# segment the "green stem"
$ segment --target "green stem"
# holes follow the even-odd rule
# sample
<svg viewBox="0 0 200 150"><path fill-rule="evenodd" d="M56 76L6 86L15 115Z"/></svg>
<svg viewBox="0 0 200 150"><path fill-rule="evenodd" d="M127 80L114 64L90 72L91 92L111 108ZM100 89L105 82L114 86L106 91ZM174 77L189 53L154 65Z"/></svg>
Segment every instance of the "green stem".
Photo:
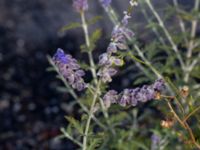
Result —
<svg viewBox="0 0 200 150"><path fill-rule="evenodd" d="M117 134L116 133L114 129L111 124L109 117L109 115L105 107L103 100L100 98L99 101L100 99L100 103L102 110L103 114L109 127L109 128L113 135Z"/></svg>
<svg viewBox="0 0 200 150"><path fill-rule="evenodd" d="M171 111L174 115L175 119L176 118L183 128L187 130L194 145L199 149L200 149L200 144L198 143L197 142L194 135L192 130L188 124L187 121L182 121L182 120L175 111L172 106L170 102L167 100L167 103Z"/></svg>
<svg viewBox="0 0 200 150"><path fill-rule="evenodd" d="M108 127L114 136L116 133L110 122L109 117L109 115L106 109L102 98L100 97L99 99L102 110L104 117L105 118L107 123L109 127ZM88 88L94 95L95 91L93 87L88 87ZM101 96L101 91L100 94Z"/></svg>
<svg viewBox="0 0 200 150"><path fill-rule="evenodd" d="M192 70L194 66L191 67L190 60L192 56L192 52L194 48L194 39L196 35L197 25L198 22L197 19L193 19L195 20L192 20L191 25L192 23L191 27L190 40L188 44L188 50L186 55L187 59L186 63L187 67L185 68L188 68L185 72L184 80L187 84L189 80L190 73ZM198 11L199 7L200 0L196 0L194 5L194 9L192 10L197 11Z"/></svg>
<svg viewBox="0 0 200 150"><path fill-rule="evenodd" d="M200 106L199 106L196 108L184 118L183 122L187 121L189 118L199 110L200 110Z"/></svg>
<svg viewBox="0 0 200 150"><path fill-rule="evenodd" d="M83 150L87 150L87 146L88 136L89 129L92 117L94 112L94 108L96 103L96 101L100 92L100 83L101 85L100 80L98 84L97 82L97 87L93 98L90 110L88 119L86 123L86 127L84 132L83 145Z"/></svg>
<svg viewBox="0 0 200 150"><path fill-rule="evenodd" d="M83 10L81 13L80 12L82 22L82 26L84 33L86 44L86 45L88 49L87 53L88 53L89 60L91 72L95 82L96 85L97 83L97 79L95 65L94 60L92 54L92 49L91 51L90 46L91 48L89 36L88 27L85 17L85 14Z"/></svg>
<svg viewBox="0 0 200 150"><path fill-rule="evenodd" d="M64 128L61 128L61 132L63 133L65 137L72 141L81 147L83 147L82 143L81 143L75 139L66 132Z"/></svg>
<svg viewBox="0 0 200 150"><path fill-rule="evenodd" d="M185 65L181 56L178 50L177 45L176 45L168 31L159 15L156 11L152 4L151 4L150 0L145 0L145 1L156 18L160 26L164 32L168 40L172 47L172 48L176 54L181 66L182 70L185 70Z"/></svg>
<svg viewBox="0 0 200 150"><path fill-rule="evenodd" d="M181 32L182 32L185 43L188 44L188 40L186 36L186 30L184 22L180 16L178 15L178 19ZM178 13L179 13L180 9L178 5L178 1L177 0L173 0L173 3L175 7L177 15Z"/></svg>

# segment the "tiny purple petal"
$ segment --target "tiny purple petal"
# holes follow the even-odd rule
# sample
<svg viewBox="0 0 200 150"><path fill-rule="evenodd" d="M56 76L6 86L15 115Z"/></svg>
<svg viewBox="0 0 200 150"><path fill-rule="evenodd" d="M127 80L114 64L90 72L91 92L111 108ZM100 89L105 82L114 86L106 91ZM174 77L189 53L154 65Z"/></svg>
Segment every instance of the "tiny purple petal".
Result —
<svg viewBox="0 0 200 150"><path fill-rule="evenodd" d="M116 53L117 52L117 48L115 43L111 42L108 47L107 50L108 53Z"/></svg>
<svg viewBox="0 0 200 150"><path fill-rule="evenodd" d="M125 27L128 23L128 19L132 18L130 17L132 16L127 15L127 12L122 20L122 23Z"/></svg>
<svg viewBox="0 0 200 150"><path fill-rule="evenodd" d="M158 91L161 91L164 86L164 80L162 79L158 79L158 81L157 79L153 85L153 88Z"/></svg>
<svg viewBox="0 0 200 150"><path fill-rule="evenodd" d="M115 90L111 90L109 91L104 95L103 100L106 107L107 108L109 108L112 103L117 103L118 99L118 94Z"/></svg>

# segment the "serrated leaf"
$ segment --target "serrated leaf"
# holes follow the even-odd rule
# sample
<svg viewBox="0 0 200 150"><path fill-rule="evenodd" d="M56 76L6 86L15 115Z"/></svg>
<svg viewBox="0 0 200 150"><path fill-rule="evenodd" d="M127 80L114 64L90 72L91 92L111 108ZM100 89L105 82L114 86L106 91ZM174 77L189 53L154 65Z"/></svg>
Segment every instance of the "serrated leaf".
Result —
<svg viewBox="0 0 200 150"><path fill-rule="evenodd" d="M79 133L83 134L83 127L81 125L79 121L74 118L70 116L65 116L65 117L73 127L79 131Z"/></svg>
<svg viewBox="0 0 200 150"><path fill-rule="evenodd" d="M149 81L149 80L146 76L144 77L145 76L141 77L141 76L135 80L134 83L135 85L144 83L145 82Z"/></svg>
<svg viewBox="0 0 200 150"><path fill-rule="evenodd" d="M92 34L90 38L91 43L90 50L94 50L96 45L96 43L100 38L102 34L102 33L101 29L96 29Z"/></svg>
<svg viewBox="0 0 200 150"><path fill-rule="evenodd" d="M102 138L98 137L92 137L90 141L90 144L87 149L90 150L94 150L98 147L99 147L102 142Z"/></svg>
<svg viewBox="0 0 200 150"><path fill-rule="evenodd" d="M124 112L121 112L116 115L114 115L110 116L110 122L113 124L118 123L125 119L127 116L128 115Z"/></svg>
<svg viewBox="0 0 200 150"><path fill-rule="evenodd" d="M84 54L84 52L88 52L88 47L84 44L83 43L80 47L82 53L83 52Z"/></svg>
<svg viewBox="0 0 200 150"><path fill-rule="evenodd" d="M102 16L95 16L95 17L88 21L88 25L90 25L94 24L101 19L102 19Z"/></svg>
<svg viewBox="0 0 200 150"><path fill-rule="evenodd" d="M65 32L64 31L73 29L81 27L81 24L76 22L74 22L70 23L70 24L65 26L60 29L61 32Z"/></svg>

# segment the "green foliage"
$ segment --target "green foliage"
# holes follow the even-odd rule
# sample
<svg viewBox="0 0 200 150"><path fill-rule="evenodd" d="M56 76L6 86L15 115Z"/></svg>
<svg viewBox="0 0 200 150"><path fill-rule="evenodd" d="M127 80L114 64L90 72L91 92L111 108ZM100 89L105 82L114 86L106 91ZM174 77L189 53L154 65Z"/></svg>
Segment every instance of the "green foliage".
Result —
<svg viewBox="0 0 200 150"><path fill-rule="evenodd" d="M91 45L90 49L93 50L95 49L97 41L101 38L102 34L102 33L101 29L96 29L92 34L90 38L91 44Z"/></svg>
<svg viewBox="0 0 200 150"><path fill-rule="evenodd" d="M79 121L74 118L70 116L65 116L65 117L69 122L70 126L71 124L73 128L74 127L82 136L83 134L83 128Z"/></svg>
<svg viewBox="0 0 200 150"><path fill-rule="evenodd" d="M106 108L101 102L102 95L108 90L110 85L102 83L97 92L95 78L91 79L88 88L75 99L82 109L76 110L79 114L80 121L72 117L66 117L68 124L67 128L62 128L61 130L64 136L68 138L82 148L85 138L87 139L86 145L88 150L98 149L103 150L107 149L112 150L159 150L186 149L191 150L196 148L194 143L200 143L200 108L199 95L200 86L199 82L200 78L200 67L199 63L200 57L200 38L196 35L191 35L191 31L194 27L190 26L191 22L198 20L200 16L199 10L194 10L192 7L190 12L176 6L167 4L165 8L161 8L158 13L149 0L143 0L140 4L138 11L142 9L148 23L143 27L140 22L134 22L134 31L139 32L141 28L146 28L147 33L136 33L138 36L128 42L129 50L116 52L115 56L124 59L124 66L119 68L120 79L128 79L129 86L132 87L146 83L151 83L155 79L161 77L165 79L166 85L166 91L162 93L160 101L148 102L144 104L138 104L137 108L131 107L124 108L114 104L110 108ZM82 44L80 47L82 52L88 53L95 49L98 41L102 36L102 30L98 28L88 36L91 45ZM81 23L72 23L60 29L64 31L81 27ZM157 143L157 149L152 149L153 142L151 138L154 134L159 136L159 143ZM87 21L87 25L90 26L98 21L103 17L97 16ZM81 67L86 70L91 70L91 66L83 62L80 62ZM73 93L69 87L58 87L57 89L63 92L68 91ZM117 89L125 88L119 79L119 87L113 87ZM162 122L169 123L170 120L172 125L168 127L162 125ZM185 28L185 32L179 24L183 21ZM55 65L53 68L48 68L47 71L56 71ZM189 91L183 91L184 84L188 87ZM98 72L99 66L95 64L93 67ZM95 91L98 94L94 106ZM151 33L155 34L149 38L147 35ZM115 13L113 9L106 13ZM85 133L88 126L89 119L89 128L87 133ZM182 59L184 66L182 66L180 59ZM63 81L62 76L57 77ZM123 68L126 73L121 73ZM113 14L107 15L112 18ZM138 111L134 115L133 111ZM197 27L195 31L200 30ZM191 135L194 134L194 140ZM190 48L192 51L190 55Z"/></svg>
<svg viewBox="0 0 200 150"><path fill-rule="evenodd" d="M96 23L102 19L102 16L96 16L94 17L88 21L88 25L92 25Z"/></svg>
<svg viewBox="0 0 200 150"><path fill-rule="evenodd" d="M70 23L70 24L65 26L60 29L61 33L62 32L73 29L80 28L81 26L81 24L77 22L74 22Z"/></svg>

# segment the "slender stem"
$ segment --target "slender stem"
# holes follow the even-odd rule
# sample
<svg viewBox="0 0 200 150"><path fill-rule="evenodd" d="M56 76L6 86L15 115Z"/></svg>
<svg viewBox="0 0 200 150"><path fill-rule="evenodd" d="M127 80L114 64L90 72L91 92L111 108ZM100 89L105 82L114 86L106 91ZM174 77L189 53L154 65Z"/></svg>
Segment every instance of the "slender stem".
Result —
<svg viewBox="0 0 200 150"><path fill-rule="evenodd" d="M183 123L185 124L187 131L188 131L194 145L199 149L200 149L200 144L196 142L196 140L192 130L188 124L187 122Z"/></svg>
<svg viewBox="0 0 200 150"><path fill-rule="evenodd" d="M192 23L191 27L190 40L188 44L188 50L186 55L187 59L186 64L188 69L187 69L185 73L184 80L187 83L189 80L190 72L191 72L194 66L195 65L192 65L194 61L190 64L190 60L192 56L192 52L194 48L194 43L195 45L194 39L196 35L197 25L198 21L199 20L195 19L193 21L192 19L191 25ZM192 10L197 11L198 11L199 7L200 0L195 0L194 9Z"/></svg>
<svg viewBox="0 0 200 150"><path fill-rule="evenodd" d="M151 4L150 0L145 0L145 1L156 18L160 26L164 32L168 40L172 47L172 48L176 54L181 66L182 70L185 70L185 65L181 56L178 50L177 45L176 45L168 31L159 15L156 11L152 4Z"/></svg>
<svg viewBox="0 0 200 150"><path fill-rule="evenodd" d="M187 45L188 41L188 40L185 35L186 31L185 25L181 17L178 16L179 24L181 31L183 34L184 40ZM179 10L180 12L180 9L178 5L178 1L177 0L173 0L174 5L177 11L177 14Z"/></svg>
<svg viewBox="0 0 200 150"><path fill-rule="evenodd" d="M159 40L163 45L167 45L166 44L163 38L160 34L155 26L154 27L153 25L152 30ZM141 9L143 14L148 23L149 24L153 23L152 22L149 16L148 15L148 14L144 8L142 4Z"/></svg>
<svg viewBox="0 0 200 150"><path fill-rule="evenodd" d="M91 120L94 112L94 108L96 103L96 101L100 92L100 83L101 85L100 80L97 84L97 86L93 99L90 110L88 119L86 125L85 131L84 131L83 146L83 150L87 150L87 146L88 134Z"/></svg>
<svg viewBox="0 0 200 150"><path fill-rule="evenodd" d="M88 49L87 54L88 52L89 61L92 75L94 79L96 85L97 83L97 79L95 65L94 60L92 54L92 52L90 48L90 41L89 37L88 26L85 18L85 14L83 10L81 13L80 12L82 22L82 26L84 33L85 37L86 45Z"/></svg>
<svg viewBox="0 0 200 150"><path fill-rule="evenodd" d="M168 100L167 103L171 111L174 115L175 119L176 118L183 128L185 128L188 132L194 145L199 149L200 149L200 144L197 143L194 135L192 130L186 121L185 122L181 120L181 119L177 114L173 108L170 102Z"/></svg>
<svg viewBox="0 0 200 150"><path fill-rule="evenodd" d="M167 99L168 108L169 107L174 116L177 120L182 126L184 128L186 128L185 125L176 113L171 104Z"/></svg>
<svg viewBox="0 0 200 150"><path fill-rule="evenodd" d="M151 65L151 63L147 60L142 52L136 44L134 44L134 48L135 48L139 55L145 63L145 64L149 66L154 73L158 78L163 78L161 74Z"/></svg>
<svg viewBox="0 0 200 150"><path fill-rule="evenodd" d="M109 119L109 115L106 109L102 98L100 97L99 96L100 103L102 110L104 116L109 127L109 128L113 135L115 135L116 134L114 129L113 129ZM93 87L89 87L89 89L94 95L96 90L93 88ZM99 94L101 95L101 90Z"/></svg>
<svg viewBox="0 0 200 150"><path fill-rule="evenodd" d="M183 122L185 122L187 120L194 114L199 110L200 110L200 106L199 106L196 108L184 118Z"/></svg>
<svg viewBox="0 0 200 150"><path fill-rule="evenodd" d="M101 104L103 114L109 127L109 128L113 135L117 134L116 133L114 129L111 124L109 117L109 115L106 109L102 99L100 97L99 101L100 99L100 106Z"/></svg>
<svg viewBox="0 0 200 150"><path fill-rule="evenodd" d="M61 128L61 132L63 133L65 137L72 141L81 147L83 147L82 143L81 143L75 139L66 132L64 128Z"/></svg>
<svg viewBox="0 0 200 150"><path fill-rule="evenodd" d="M96 85L98 81L97 80L96 72L93 58L92 53L90 49L90 42L89 38L88 27L86 21L84 12L82 12L81 15L82 25L82 29L83 27L86 43L86 44L89 49L88 53L91 69L91 70L95 83ZM108 120L108 114L106 110L104 109L102 109L105 119L106 119L110 129L111 129L112 133L114 134L115 132L113 128L110 128L110 124ZM111 9L110 8L110 12L113 18L114 23L115 22L117 17L116 18L115 14L112 13L115 12ZM101 99L100 101L101 107L103 103ZM108 9L107 10L108 12Z"/></svg>
<svg viewBox="0 0 200 150"><path fill-rule="evenodd" d="M116 16L115 12L111 6L107 6L109 7L104 7L105 12L106 11L109 16L109 17L114 25L117 24L118 20L117 16Z"/></svg>
<svg viewBox="0 0 200 150"><path fill-rule="evenodd" d="M197 19L193 19L195 20L192 20L192 24L190 37L191 39L189 43L187 55L187 58L190 58L192 54L193 47L195 35L196 35L197 23L198 22ZM200 0L195 0L194 9L196 11L198 11L199 7Z"/></svg>

